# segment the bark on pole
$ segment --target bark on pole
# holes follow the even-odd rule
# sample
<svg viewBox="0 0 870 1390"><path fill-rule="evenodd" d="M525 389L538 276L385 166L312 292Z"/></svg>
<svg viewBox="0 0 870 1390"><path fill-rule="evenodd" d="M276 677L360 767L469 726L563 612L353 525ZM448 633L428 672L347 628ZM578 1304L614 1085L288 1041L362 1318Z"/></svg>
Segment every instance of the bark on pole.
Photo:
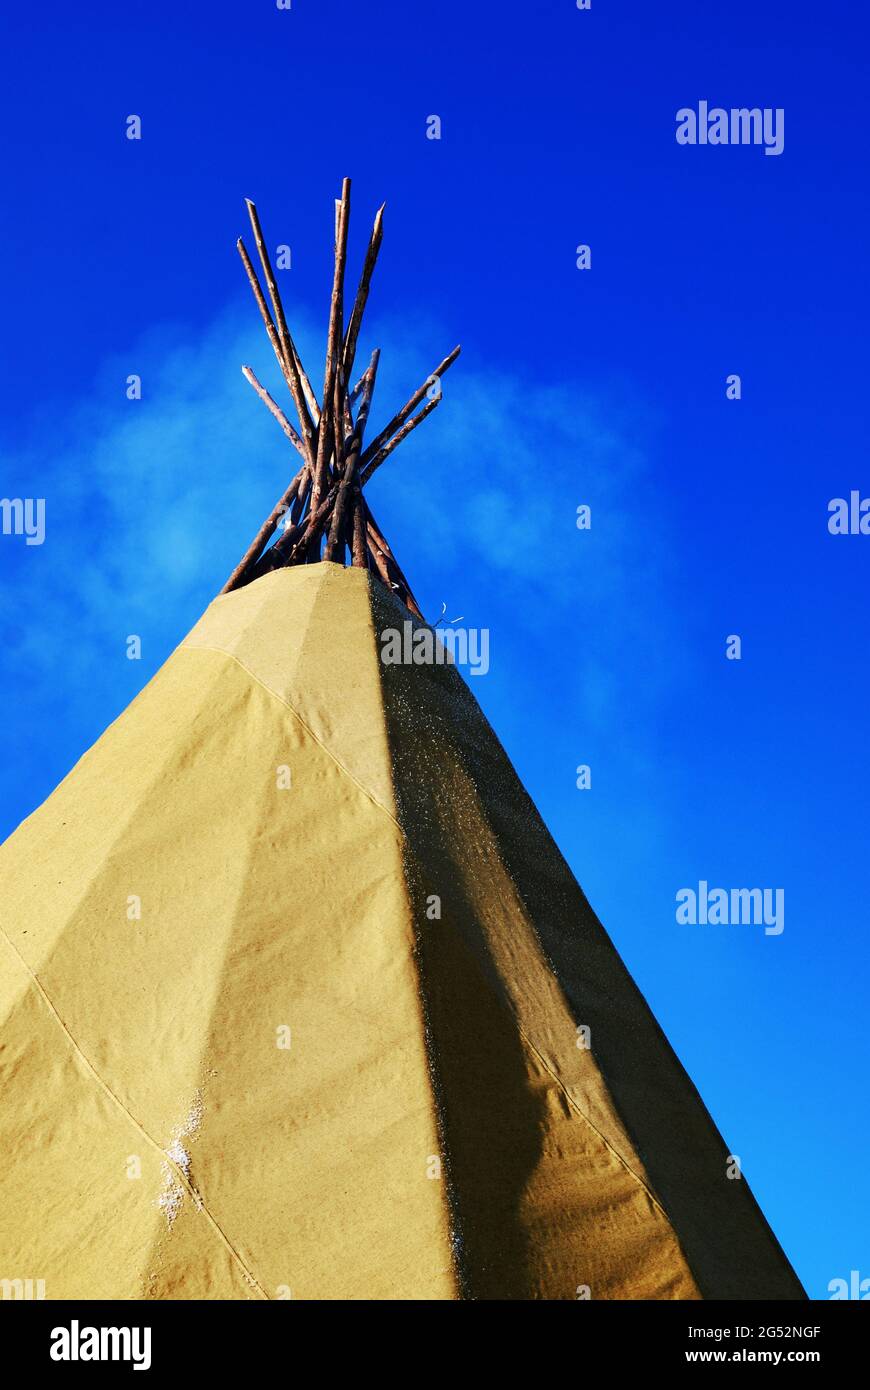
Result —
<svg viewBox="0 0 870 1390"><path fill-rule="evenodd" d="M299 521L303 514L310 497L311 485L312 480L310 471L306 467L303 479L291 509L291 524L295 526Z"/></svg>
<svg viewBox="0 0 870 1390"><path fill-rule="evenodd" d="M255 205L251 200L246 200L250 221L271 301L283 361L286 367L285 375L299 417L301 432L309 464L314 467L314 428L303 390L295 348L290 338L283 307Z"/></svg>
<svg viewBox="0 0 870 1390"><path fill-rule="evenodd" d="M399 431L380 450L369 458L369 449L364 457L369 459L367 466L361 469L361 483L364 487L373 474L401 443L440 403L441 397L439 396L429 402L425 408L405 423Z"/></svg>
<svg viewBox="0 0 870 1390"><path fill-rule="evenodd" d="M370 542L376 549L382 552L387 570L386 586L394 591L396 587L389 575L393 573L398 584L405 592L399 595L412 613L425 623L425 620L406 578L380 528L365 498L363 498L364 517Z"/></svg>
<svg viewBox="0 0 870 1390"><path fill-rule="evenodd" d="M356 472L374 387L375 376L380 355L377 350L373 354L366 376L356 423L351 439L347 461L340 481L324 556L324 560L335 560L344 543L344 525L347 502L353 497L356 486Z"/></svg>
<svg viewBox="0 0 870 1390"><path fill-rule="evenodd" d="M354 567L368 568L366 546L366 530L363 510L361 489L356 483L353 494L353 530L352 553Z"/></svg>
<svg viewBox="0 0 870 1390"><path fill-rule="evenodd" d="M290 380L287 366L285 362L278 333L265 299L257 275L242 238L238 238L236 245L280 368L289 388ZM303 390L314 424L319 423L319 406L292 339L288 331L288 340L293 351Z"/></svg>
<svg viewBox="0 0 870 1390"><path fill-rule="evenodd" d="M333 285L330 306L321 418L314 472L311 503L312 513L317 511L326 486L326 469L330 448L337 433L333 419L335 378L340 338L342 327L343 305L342 301L350 206L350 180L345 178L342 189L341 207L338 214ZM338 430L342 426L338 420Z"/></svg>
<svg viewBox="0 0 870 1390"><path fill-rule="evenodd" d="M273 570L296 563L302 556L310 542L322 529L331 512L338 486L334 485L322 502L316 513L309 513L295 526L291 525L269 550L263 553L251 573L251 578L256 579Z"/></svg>
<svg viewBox="0 0 870 1390"><path fill-rule="evenodd" d="M389 423L371 443L361 461L363 468L369 462L396 430L400 428L427 393L436 379L439 383L439 393L435 400L440 400L440 380L459 355L462 347L458 345L439 365L431 375L426 379Z"/></svg>
<svg viewBox="0 0 870 1390"><path fill-rule="evenodd" d="M344 344L343 361L345 380L350 381L352 374L360 328L369 293L372 277L383 238L383 216L385 204L382 204L377 212Z"/></svg>
<svg viewBox="0 0 870 1390"><path fill-rule="evenodd" d="M299 414L299 432L247 365L241 370L305 462L261 527L221 592L225 593L281 566L319 560L323 533L327 532L324 559L343 561L348 547L354 566L373 568L382 580L421 621L425 621L405 576L369 509L362 488L388 457L441 402L440 379L460 354L459 345L446 357L367 447L363 446L379 357L378 349L354 389L350 388L362 321L383 236L383 204L376 214L350 317L345 330L344 295L350 209L350 179L345 179L335 206L335 260L328 326L322 402L318 404L291 337L255 204L246 201L269 301L241 238L237 246L267 333ZM286 518L284 533L268 547L282 516ZM414 414L435 383L438 393Z"/></svg>
<svg viewBox="0 0 870 1390"><path fill-rule="evenodd" d="M261 384L250 367L242 366L242 373L277 421L288 438L305 460L305 450L302 442L297 432L270 394Z"/></svg>
<svg viewBox="0 0 870 1390"><path fill-rule="evenodd" d="M377 544L373 537L370 527L366 526L366 542L372 569L376 571L385 587L393 591L393 584L389 572L385 553Z"/></svg>
<svg viewBox="0 0 870 1390"><path fill-rule="evenodd" d="M308 471L307 466L299 471L255 536L241 560L226 582L220 592L226 593L243 586L252 575L254 566L281 520L296 497L303 479L307 479Z"/></svg>
<svg viewBox="0 0 870 1390"><path fill-rule="evenodd" d="M242 238L238 237L236 244L240 256L275 354L283 374L287 375L279 338L256 273Z"/></svg>

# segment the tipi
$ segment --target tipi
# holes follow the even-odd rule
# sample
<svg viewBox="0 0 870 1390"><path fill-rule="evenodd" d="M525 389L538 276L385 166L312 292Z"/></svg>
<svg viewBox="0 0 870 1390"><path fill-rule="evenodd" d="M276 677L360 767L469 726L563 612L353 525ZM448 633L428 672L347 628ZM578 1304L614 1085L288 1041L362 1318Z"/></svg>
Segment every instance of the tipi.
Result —
<svg viewBox="0 0 870 1390"><path fill-rule="evenodd" d="M291 339L254 206L248 206L269 300L241 241L242 259L300 421L297 430L247 367L245 373L301 456L302 466L219 596L148 686L0 851L3 969L0 978L0 1277L12 1297L39 1283L46 1299L798 1299L805 1295L698 1096L546 830L475 701L452 664L384 664L381 634L423 619L362 491L369 476L440 399L440 381L458 348L366 448L363 443L378 355L350 390L359 327L382 235L379 211L347 326L342 302L350 201L347 181L338 204L325 382L319 404Z"/></svg>

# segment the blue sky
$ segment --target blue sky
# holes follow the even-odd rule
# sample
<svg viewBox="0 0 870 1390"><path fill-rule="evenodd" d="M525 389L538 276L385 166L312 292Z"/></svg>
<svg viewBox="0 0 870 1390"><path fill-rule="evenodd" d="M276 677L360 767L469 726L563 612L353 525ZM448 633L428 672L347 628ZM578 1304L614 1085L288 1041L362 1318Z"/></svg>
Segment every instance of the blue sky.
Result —
<svg viewBox="0 0 870 1390"><path fill-rule="evenodd" d="M867 198L862 18L850 3L594 4L584 13L570 0L418 6L299 0L286 13L264 0L191 6L92 3L83 11L55 1L5 14L2 47L4 310L0 460L1 495L47 498L45 545L0 537L0 677L7 734L0 775L0 832L7 833L41 800L158 667L216 591L289 477L286 443L240 376L242 360L274 384L269 350L233 247L255 197L270 241L293 247L281 288L313 379L320 373L330 272L332 203L345 173L353 177L352 277L378 203L387 199L386 234L361 350L383 347L373 419L377 427L458 340L464 345L437 412L371 484L373 503L428 615L447 610L491 631L491 672L471 684L570 863L705 1099L811 1296L826 1297L828 1280L870 1270L866 1193L868 750L867 537L828 535L828 499L870 489L866 449ZM675 112L699 101L785 109L785 151L675 144ZM676 924L674 894L701 881L785 889L785 931ZM143 661L125 659L129 632L143 636ZM125 400L125 378L142 375L143 401ZM142 141L124 139L128 114L142 116ZM726 401L725 378L740 373L743 399ZM742 637L742 661L725 660L725 638ZM578 504L592 505L592 531L575 528ZM592 246L592 270L576 270L577 244ZM592 766L592 790L576 790L577 764ZM441 115L442 140L424 138L428 115Z"/></svg>

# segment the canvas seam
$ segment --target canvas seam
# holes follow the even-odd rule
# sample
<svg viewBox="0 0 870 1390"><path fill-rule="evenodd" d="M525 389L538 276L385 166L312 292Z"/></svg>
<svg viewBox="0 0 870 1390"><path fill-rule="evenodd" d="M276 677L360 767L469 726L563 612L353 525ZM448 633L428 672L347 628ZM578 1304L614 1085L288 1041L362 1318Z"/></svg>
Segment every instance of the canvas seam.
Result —
<svg viewBox="0 0 870 1390"><path fill-rule="evenodd" d="M189 645L183 643L178 651L191 651L204 650L219 654L234 662L258 685L269 695L283 705L294 717L309 736L327 755L337 767L358 789L375 806L403 833L401 826L395 815L383 803L340 759L320 736L314 731L288 698L282 695L255 673L240 657L224 648L204 643Z"/></svg>
<svg viewBox="0 0 870 1390"><path fill-rule="evenodd" d="M515 1013L514 1013L517 1029L524 1042L565 1096L570 1106L589 1127L647 1195L654 1207L661 1215L672 1232L682 1252L682 1246L666 1210L648 1184L613 1143L598 1127L591 1118L579 1105L563 1080L527 1035ZM689 1270L694 1282L694 1274Z"/></svg>
<svg viewBox="0 0 870 1390"><path fill-rule="evenodd" d="M262 689L290 712L309 736L363 795L393 823L410 853L414 854L413 843L399 820L378 797L353 774L308 723L291 702L259 677L242 658L222 647L203 642L191 643L186 640L178 651L209 651L233 661ZM673 1235L682 1251L676 1232L664 1208L649 1186L573 1097L566 1084L530 1039L509 999L481 976L511 1014L520 1037L565 1097L573 1112L583 1120L646 1195ZM165 1159L166 1154L99 1075L70 1032L35 973L28 966L4 931L3 935L30 975L57 1021L95 1079L133 1124ZM236 1251L218 1223L182 1171L173 1164L186 1188L209 1220L239 1266L255 1285L265 1300L269 1298ZM414 916L405 883L406 902L413 930ZM687 1269L695 1283L694 1275L686 1260ZM425 1014L425 1000L421 993L421 1005Z"/></svg>
<svg viewBox="0 0 870 1390"><path fill-rule="evenodd" d="M565 1097L573 1112L584 1121L626 1172L647 1196L653 1207L661 1216L674 1238L681 1253L690 1277L697 1287L697 1281L689 1264L678 1235L666 1211L648 1183L635 1169L625 1156L599 1128L574 1097L563 1079L545 1058L529 1037L522 1024L515 1008L506 992L498 988L481 970L480 978L512 1017L520 1037ZM410 856L417 858L413 842L398 819L396 823ZM538 934L525 909L518 894L518 906L540 949ZM406 902L412 923L416 923L410 899L409 884L405 881ZM422 974L418 968L421 1003L425 1016L426 1002L422 987ZM395 769L390 757L390 776L394 781ZM552 969L546 959L541 960L545 969ZM372 605L370 600L368 616L372 617ZM386 714L381 690L382 711ZM397 804L401 801L394 787Z"/></svg>
<svg viewBox="0 0 870 1390"><path fill-rule="evenodd" d="M195 1208L204 1214L248 1281L258 1290L264 1300L269 1301L268 1296L253 1273L249 1269L208 1207L183 1170L148 1132L100 1075L69 1029L37 975L28 964L1 925L0 933L31 979L52 1016L85 1066L88 1072L108 1097L128 1119L138 1132L160 1155L162 1160L168 1163L193 1200Z"/></svg>
<svg viewBox="0 0 870 1390"><path fill-rule="evenodd" d="M677 1240L676 1233L666 1211L649 1186L626 1158L598 1127L572 1095L565 1082L547 1061L529 1038L509 1000L502 992L497 992L502 1004L509 1009L521 1038L566 1098L573 1112L583 1120L646 1195ZM263 689L290 711L309 735L369 800L385 814L396 827L410 853L414 853L413 845L402 824L377 797L359 781L311 728L291 702L268 685L236 654L206 643L199 643L195 646L183 645L182 650L207 650L222 655L235 662ZM406 904L411 911L406 885ZM693 1281L695 1277L686 1263Z"/></svg>
<svg viewBox="0 0 870 1390"><path fill-rule="evenodd" d="M411 847L410 841L397 817L347 768L323 740L315 732L291 702L263 680L235 653L205 642L186 643L178 649L189 651L205 650L218 654L234 662L261 688L290 712L313 741L322 749L338 768L378 810L384 814L394 827L401 845ZM456 1227L455 1214L450 1210L449 1215L452 1273L458 1288L462 1288L464 1281L456 1262L456 1254L453 1237ZM416 924L410 901L408 886L403 874L403 885L407 924L412 944L416 948ZM421 987L419 963L415 967L418 999L424 1035L428 1034L426 1004ZM437 1100L434 1104L434 1120L439 1142L443 1142L442 1120ZM388 744L385 749L392 783L392 769ZM383 708L382 690L378 681L377 690ZM371 618L370 599L367 612ZM428 1041L424 1046L428 1054ZM370 622L370 631L373 637L373 630Z"/></svg>
<svg viewBox="0 0 870 1390"><path fill-rule="evenodd" d="M413 906L408 864L415 850L400 818L388 812L397 832L406 927L411 947L416 999L423 1039L423 1051L429 1084L428 1091L437 1146L436 1151L442 1155L446 1177L444 1205L448 1238L448 1268L452 1277L454 1298L470 1298L470 1276L464 1256L463 1224L452 1173L452 1160L446 1126L446 1117L436 1049L434 1045L424 978L419 924ZM375 688L384 725L383 754L396 807L401 804L397 793L393 752L389 735L382 680L376 657L377 641L374 617L373 589L375 585L390 593L373 574L367 570L365 614L370 644L370 658L375 664Z"/></svg>

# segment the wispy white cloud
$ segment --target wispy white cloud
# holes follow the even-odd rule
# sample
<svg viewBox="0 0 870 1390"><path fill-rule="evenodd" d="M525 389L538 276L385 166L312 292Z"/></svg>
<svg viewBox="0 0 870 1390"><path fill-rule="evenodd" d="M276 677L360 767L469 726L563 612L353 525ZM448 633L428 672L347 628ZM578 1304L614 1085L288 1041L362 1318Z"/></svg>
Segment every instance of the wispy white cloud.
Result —
<svg viewBox="0 0 870 1390"><path fill-rule="evenodd" d="M639 703L659 698L669 679L668 664L675 645L671 525L654 464L659 426L658 414L624 384L583 389L567 381L544 385L475 363L469 352L444 381L445 402L370 484L373 503L403 556L410 553L426 600L424 611L438 613L442 600L477 624L509 624L526 649L559 673L563 688L594 722L607 721L607 697L634 680ZM418 351L421 339L441 344L437 327L414 324L414 344L406 325L385 324L381 335L391 346L388 387L391 401L401 398L393 363L400 362L403 381L423 379L433 364ZM592 507L592 530L578 531L576 513L582 503Z"/></svg>
<svg viewBox="0 0 870 1390"><path fill-rule="evenodd" d="M134 348L103 363L91 397L67 416L61 447L38 419L26 453L3 460L3 476L48 501L46 545L17 553L0 605L6 638L0 656L0 676L38 704L58 699L58 641L62 641L64 704L91 699L95 679L118 690L119 708L130 696L125 638L137 632L144 640L143 677L172 649L217 589L295 469L296 455L240 375L239 363L250 362L277 397L283 392L263 334L247 312L227 311L200 333L170 325L152 330ZM390 459L370 486L372 502L428 610L437 615L443 600L473 623L522 634L527 651L553 654L553 643L576 644L577 698L592 721L603 720L613 687L626 678L625 643L655 683L653 650L663 628L662 526L651 496L648 449L654 425L616 389L594 398L566 382L543 386L476 363L472 346L444 381L445 400L429 421ZM385 346L375 400L373 429L393 412L450 346L437 323L375 322L369 340ZM309 324L293 324L315 383L323 346ZM593 531L578 533L574 513L582 501L593 505ZM130 371L142 375L143 400L127 401L123 386Z"/></svg>

